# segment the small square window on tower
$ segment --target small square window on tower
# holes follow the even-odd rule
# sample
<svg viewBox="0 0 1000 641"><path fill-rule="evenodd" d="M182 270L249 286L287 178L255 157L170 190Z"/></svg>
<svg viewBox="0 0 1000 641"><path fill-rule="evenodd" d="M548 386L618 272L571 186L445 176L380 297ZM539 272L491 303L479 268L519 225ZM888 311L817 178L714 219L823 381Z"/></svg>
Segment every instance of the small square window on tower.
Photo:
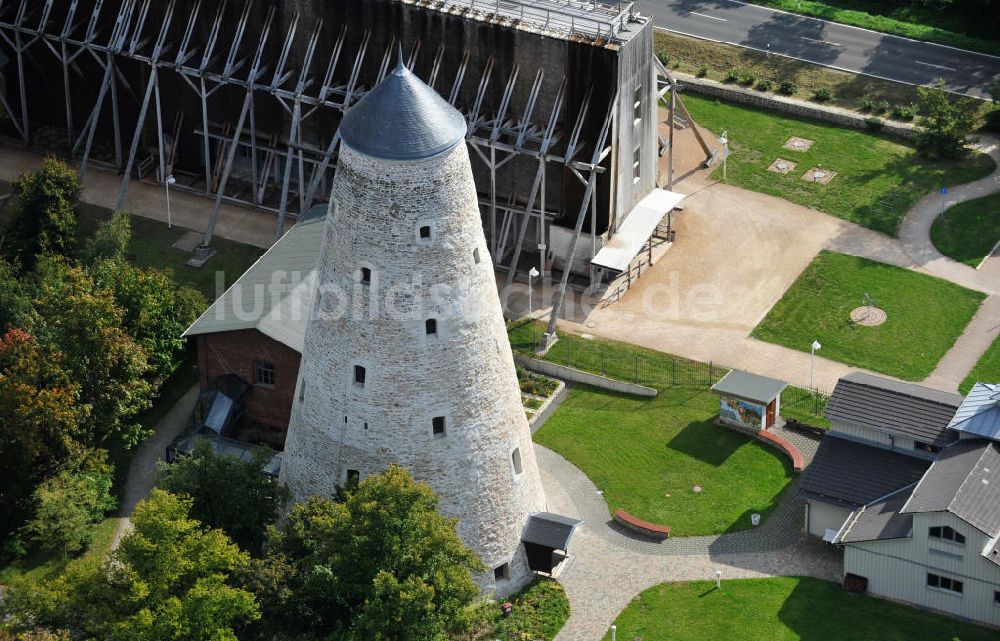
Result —
<svg viewBox="0 0 1000 641"><path fill-rule="evenodd" d="M361 283L368 286L371 282L372 270L367 267L361 267Z"/></svg>
<svg viewBox="0 0 1000 641"><path fill-rule="evenodd" d="M348 469L346 472L346 485L349 487L356 487L360 481L360 471L352 469Z"/></svg>
<svg viewBox="0 0 1000 641"><path fill-rule="evenodd" d="M427 336L432 336L437 334L437 323L436 319L425 319L425 332Z"/></svg>
<svg viewBox="0 0 1000 641"><path fill-rule="evenodd" d="M358 365L354 365L354 383L364 387L366 380L366 371L365 367Z"/></svg>
<svg viewBox="0 0 1000 641"><path fill-rule="evenodd" d="M523 470L520 452L519 448L515 448L512 453L512 463L516 474L521 474Z"/></svg>
<svg viewBox="0 0 1000 641"><path fill-rule="evenodd" d="M510 571L508 563L505 563L495 568L494 569L494 577L496 581L506 580L510 578Z"/></svg>
<svg viewBox="0 0 1000 641"><path fill-rule="evenodd" d="M445 436L446 430L445 417L440 416L432 418L432 432L434 436Z"/></svg>
<svg viewBox="0 0 1000 641"><path fill-rule="evenodd" d="M419 238L422 240L430 240L432 232L430 225L423 225L419 227Z"/></svg>
<svg viewBox="0 0 1000 641"><path fill-rule="evenodd" d="M480 264L481 260L480 256L480 252L479 248L475 248L473 252L473 256L475 264Z"/></svg>

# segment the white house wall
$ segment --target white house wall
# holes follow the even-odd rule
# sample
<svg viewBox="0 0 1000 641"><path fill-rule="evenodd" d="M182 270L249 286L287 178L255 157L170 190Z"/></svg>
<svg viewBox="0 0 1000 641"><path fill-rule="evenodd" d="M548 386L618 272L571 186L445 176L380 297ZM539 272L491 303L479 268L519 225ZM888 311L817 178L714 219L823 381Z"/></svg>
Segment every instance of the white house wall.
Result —
<svg viewBox="0 0 1000 641"><path fill-rule="evenodd" d="M986 535L951 514L946 513L914 514L913 538L850 544L844 546L844 572L867 577L869 593L948 613L963 618L1000 627L1000 606L994 605L994 592L1000 590L1000 568L983 558L981 554L988 540ZM964 587L962 596L926 587L926 576L928 572L963 581ZM928 538L928 527L941 525L951 527L966 537L966 542L963 546Z"/></svg>
<svg viewBox="0 0 1000 641"><path fill-rule="evenodd" d="M849 509L810 499L807 503L807 531L809 535L821 538L825 535L827 529L839 530L852 511Z"/></svg>
<svg viewBox="0 0 1000 641"><path fill-rule="evenodd" d="M930 460L935 458L935 454L915 449L916 443L913 439L898 435L894 435L864 427L835 422L831 426L830 432L844 436L850 439L876 445L909 455Z"/></svg>

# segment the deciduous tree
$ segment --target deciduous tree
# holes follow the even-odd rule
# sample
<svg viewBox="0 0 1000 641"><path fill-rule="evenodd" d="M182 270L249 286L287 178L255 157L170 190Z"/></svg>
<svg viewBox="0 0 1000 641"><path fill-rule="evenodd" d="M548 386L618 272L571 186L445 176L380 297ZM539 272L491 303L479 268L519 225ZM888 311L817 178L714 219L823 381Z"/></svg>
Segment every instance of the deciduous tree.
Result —
<svg viewBox="0 0 1000 641"><path fill-rule="evenodd" d="M86 416L86 409L77 404L79 389L63 365L62 355L42 347L32 335L22 329L9 329L0 339L0 458L0 511L5 515L0 521L0 533L5 533L19 526L30 513L32 494L38 482L58 469L59 465L79 451L80 423Z"/></svg>
<svg viewBox="0 0 1000 641"><path fill-rule="evenodd" d="M149 370L146 349L129 335L124 326L124 312L116 303L112 291L100 287L82 267L71 265L63 258L49 257L39 262L36 272L35 321L32 327L39 339L63 354L66 367L79 386L80 402L90 407L82 442L89 447L108 446L112 437L128 447L136 445L147 435L134 420L135 414L149 406L153 387L147 375Z"/></svg>
<svg viewBox="0 0 1000 641"><path fill-rule="evenodd" d="M931 158L953 159L962 157L966 152L965 146L969 143L968 137L975 124L974 114L976 106L971 99L950 94L945 90L943 79L934 87L919 87L919 117L917 123L915 139L916 147L922 155Z"/></svg>
<svg viewBox="0 0 1000 641"><path fill-rule="evenodd" d="M42 627L68 629L76 639L98 639L102 641L236 641L234 626L259 618L259 610L252 594L232 585L230 575L246 566L249 558L219 530L209 530L189 517L190 501L155 489L147 499L139 503L132 516L132 528L106 563L99 566L81 562L73 562L60 577L50 581L23 579L12 586L3 604L10 624L22 628Z"/></svg>
<svg viewBox="0 0 1000 641"><path fill-rule="evenodd" d="M286 490L273 478L263 473L261 469L273 454L264 449L258 450L248 462L231 457L216 455L208 441L199 441L192 455L182 457L172 464L162 463L157 468L161 488L176 494L192 498L191 515L206 525L223 530L243 549L256 556L261 555L266 527L274 522L287 495Z"/></svg>
<svg viewBox="0 0 1000 641"><path fill-rule="evenodd" d="M76 554L86 549L93 541L93 526L109 511L116 507L118 501L112 492L114 467L107 462L107 453L103 450L90 450L64 464L58 473L42 482L34 492L36 508L34 517L25 525L26 534L41 548L61 551L65 556Z"/></svg>
<svg viewBox="0 0 1000 641"><path fill-rule="evenodd" d="M472 551L465 547L455 531L457 521L439 514L437 498L428 485L415 482L406 470L396 466L365 479L339 503L317 496L292 508L283 534L272 531L269 556L257 565L264 578L255 584L272 590L262 595L266 618L283 624L286 632L319 638L341 631L350 639L431 641L446 638L446 632L464 619L463 614L479 593L471 575L484 569ZM275 567L284 568L288 581L275 583Z"/></svg>
<svg viewBox="0 0 1000 641"><path fill-rule="evenodd" d="M48 253L66 254L74 245L81 187L76 172L57 159L47 157L39 170L22 174L14 183L13 188L17 198L17 206L8 230L8 235L13 241L15 252L24 267L30 269L39 254Z"/></svg>

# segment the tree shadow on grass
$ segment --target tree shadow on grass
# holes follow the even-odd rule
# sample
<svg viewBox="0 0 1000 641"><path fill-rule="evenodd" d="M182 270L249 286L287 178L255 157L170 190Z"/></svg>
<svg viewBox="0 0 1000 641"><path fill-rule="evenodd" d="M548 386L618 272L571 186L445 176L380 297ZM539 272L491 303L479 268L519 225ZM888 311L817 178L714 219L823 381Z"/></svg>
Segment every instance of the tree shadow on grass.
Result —
<svg viewBox="0 0 1000 641"><path fill-rule="evenodd" d="M690 422L667 443L667 448L686 455L713 466L717 467L723 464L741 447L750 441L749 437L716 425L710 421Z"/></svg>

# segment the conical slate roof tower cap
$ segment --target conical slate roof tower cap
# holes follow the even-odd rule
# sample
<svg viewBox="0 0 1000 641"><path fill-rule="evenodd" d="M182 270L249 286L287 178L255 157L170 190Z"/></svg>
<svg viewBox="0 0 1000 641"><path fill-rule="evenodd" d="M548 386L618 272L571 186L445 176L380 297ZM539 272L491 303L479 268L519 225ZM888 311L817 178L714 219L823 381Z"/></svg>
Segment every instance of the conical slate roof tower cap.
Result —
<svg viewBox="0 0 1000 641"><path fill-rule="evenodd" d="M463 115L404 65L400 48L399 60L395 69L345 114L340 126L341 141L358 152L378 159L401 160L416 160L431 157L451 148L465 138L466 124Z"/></svg>

